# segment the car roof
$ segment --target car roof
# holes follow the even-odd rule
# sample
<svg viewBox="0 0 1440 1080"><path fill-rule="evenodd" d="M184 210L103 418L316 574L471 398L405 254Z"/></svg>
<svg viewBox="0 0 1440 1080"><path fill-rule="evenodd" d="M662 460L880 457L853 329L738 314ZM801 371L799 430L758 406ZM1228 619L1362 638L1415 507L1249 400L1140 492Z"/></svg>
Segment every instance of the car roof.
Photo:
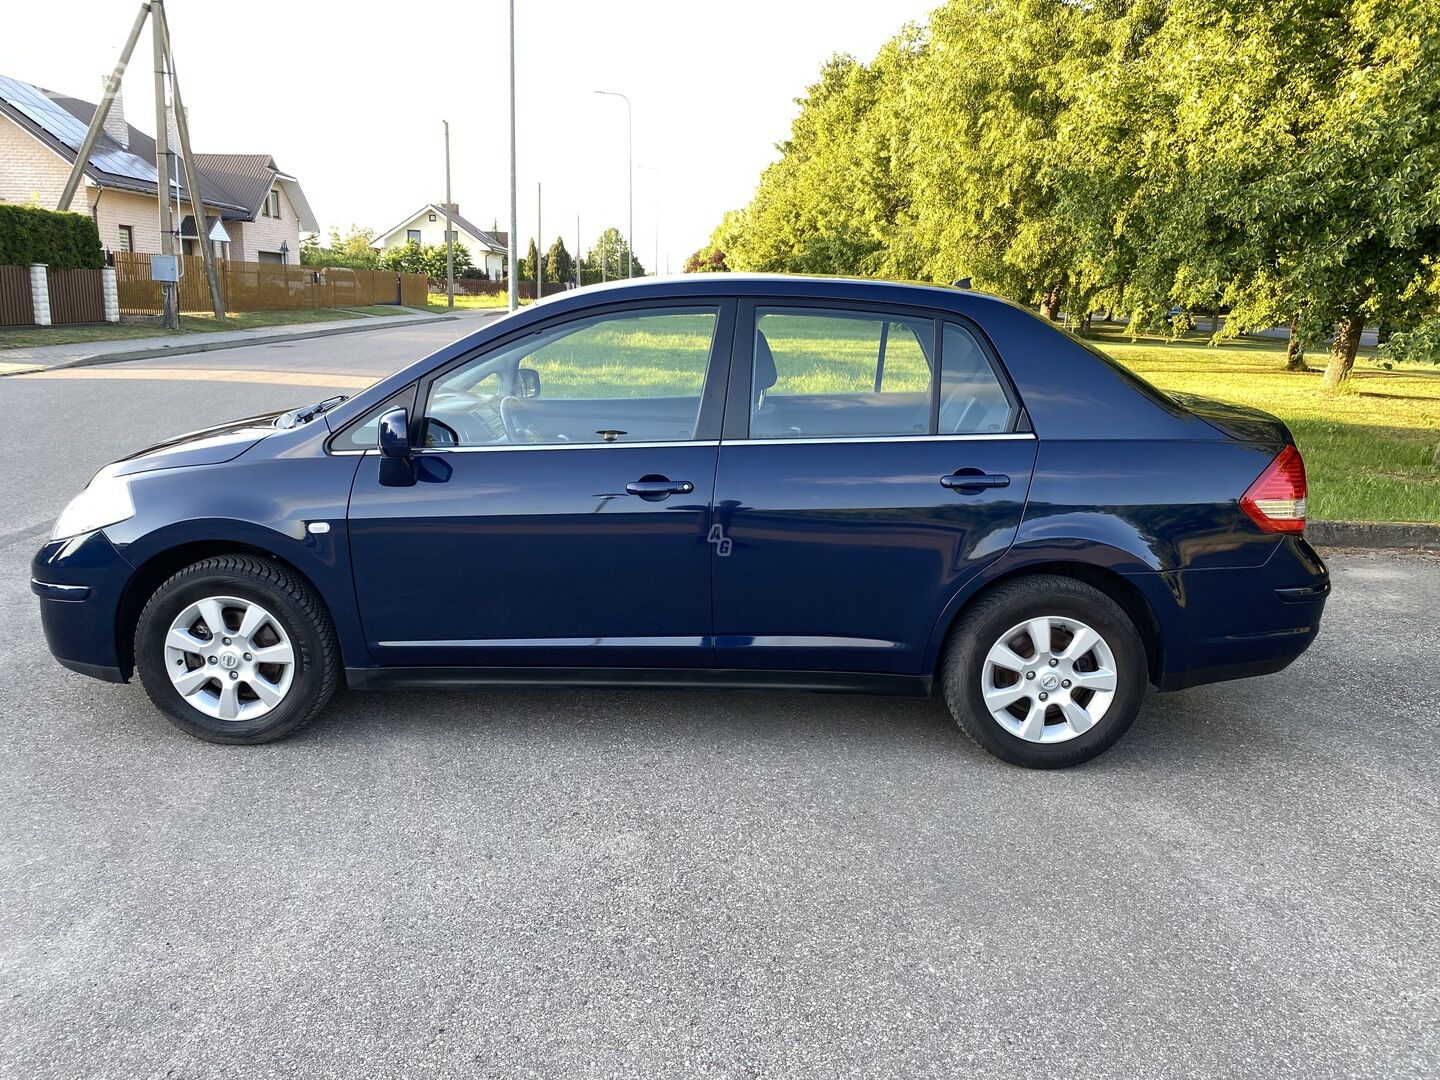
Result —
<svg viewBox="0 0 1440 1080"><path fill-rule="evenodd" d="M578 302L582 296L586 304L605 301L616 302L628 297L643 298L698 296L767 296L801 298L866 300L962 310L971 304L1016 307L1009 300L987 293L934 283L840 276L732 272L726 273L665 275L608 282L553 294L533 307L567 306L565 301Z"/></svg>

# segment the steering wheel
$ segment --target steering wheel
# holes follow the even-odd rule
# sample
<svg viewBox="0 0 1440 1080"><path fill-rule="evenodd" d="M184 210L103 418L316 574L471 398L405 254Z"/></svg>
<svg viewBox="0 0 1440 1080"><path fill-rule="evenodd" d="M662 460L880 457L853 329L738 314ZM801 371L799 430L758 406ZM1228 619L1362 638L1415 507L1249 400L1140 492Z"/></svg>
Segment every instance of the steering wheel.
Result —
<svg viewBox="0 0 1440 1080"><path fill-rule="evenodd" d="M539 443L543 437L535 426L530 413L522 400L514 396L507 396L499 403L499 413L509 443Z"/></svg>

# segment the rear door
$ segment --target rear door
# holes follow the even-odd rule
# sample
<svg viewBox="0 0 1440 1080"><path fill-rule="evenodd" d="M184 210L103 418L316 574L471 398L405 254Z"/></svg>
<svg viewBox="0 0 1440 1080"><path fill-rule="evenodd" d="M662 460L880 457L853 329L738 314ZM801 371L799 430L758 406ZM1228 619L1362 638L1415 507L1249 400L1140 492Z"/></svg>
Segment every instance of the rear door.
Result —
<svg viewBox="0 0 1440 1080"><path fill-rule="evenodd" d="M715 521L711 533L717 661L720 667L916 674L936 619L964 581L1007 549L1018 529L1036 453L1035 437L1024 430L1022 408L979 328L957 317L920 310L856 305L754 302L740 307L715 492Z"/></svg>

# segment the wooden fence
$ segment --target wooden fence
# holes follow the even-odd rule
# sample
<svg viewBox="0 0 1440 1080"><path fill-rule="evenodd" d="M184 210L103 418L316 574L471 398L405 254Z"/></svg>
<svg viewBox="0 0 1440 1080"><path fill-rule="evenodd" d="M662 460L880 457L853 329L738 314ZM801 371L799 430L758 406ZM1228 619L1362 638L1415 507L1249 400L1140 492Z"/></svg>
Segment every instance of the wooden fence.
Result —
<svg viewBox="0 0 1440 1080"><path fill-rule="evenodd" d="M47 271L51 324L97 323L105 321L102 271L98 269L81 269L59 270L50 267Z"/></svg>
<svg viewBox="0 0 1440 1080"><path fill-rule="evenodd" d="M34 321L33 300L30 279L30 270L28 266L0 266L0 326L31 325Z"/></svg>
<svg viewBox="0 0 1440 1080"><path fill-rule="evenodd" d="M367 306L375 304L402 304L424 308L427 301L427 281L424 275L375 270L318 267L219 260L215 264L220 277L221 294L227 311L237 312ZM161 313L161 286L150 278L150 255L118 252L114 255L121 315ZM210 313L213 309L201 256L183 256L179 295L181 312Z"/></svg>

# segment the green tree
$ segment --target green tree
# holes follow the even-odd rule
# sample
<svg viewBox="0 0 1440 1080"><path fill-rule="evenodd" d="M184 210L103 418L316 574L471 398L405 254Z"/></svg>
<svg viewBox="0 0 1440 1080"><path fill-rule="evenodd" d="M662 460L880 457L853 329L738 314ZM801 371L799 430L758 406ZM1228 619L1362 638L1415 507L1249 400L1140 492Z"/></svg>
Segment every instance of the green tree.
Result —
<svg viewBox="0 0 1440 1080"><path fill-rule="evenodd" d="M604 230L583 261L582 266L586 272L584 279L586 283L597 282L602 278L602 264L604 270L603 279L610 280L625 278L627 271L627 259L629 255L629 247L618 228L611 227ZM642 276L646 273L638 257L633 259L633 271L635 276Z"/></svg>
<svg viewBox="0 0 1440 1080"><path fill-rule="evenodd" d="M376 234L372 229L352 224L344 235L338 228L331 228L327 245L320 244L318 236L302 237L301 252L301 264L308 265L344 267L357 269L378 267L380 252L370 246Z"/></svg>
<svg viewBox="0 0 1440 1080"><path fill-rule="evenodd" d="M445 245L422 245L412 240L405 244L385 249L380 254L378 267L392 271L424 274L431 279L445 281L447 274L447 254ZM454 246L454 267L457 278L472 264L469 251L463 244L456 242Z"/></svg>
<svg viewBox="0 0 1440 1080"><path fill-rule="evenodd" d="M546 261L546 270L547 280L553 283L562 284L572 281L574 276L575 266L574 261L564 243L563 238L558 237L548 250Z"/></svg>

